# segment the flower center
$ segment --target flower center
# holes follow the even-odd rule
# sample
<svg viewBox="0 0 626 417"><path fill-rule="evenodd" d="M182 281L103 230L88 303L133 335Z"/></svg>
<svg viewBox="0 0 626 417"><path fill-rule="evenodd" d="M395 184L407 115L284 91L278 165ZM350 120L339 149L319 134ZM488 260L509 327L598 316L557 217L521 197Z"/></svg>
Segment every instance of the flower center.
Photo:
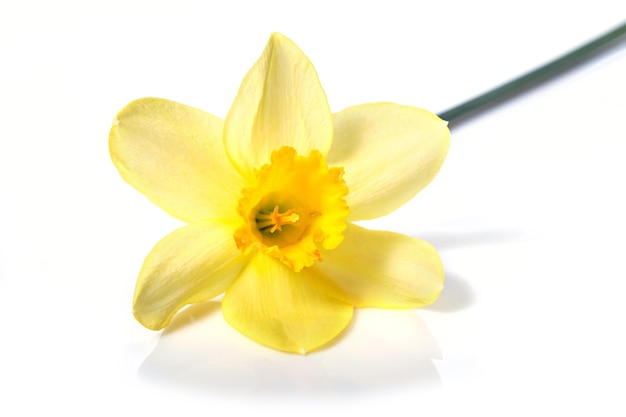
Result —
<svg viewBox="0 0 626 417"><path fill-rule="evenodd" d="M344 198L348 191L343 178L343 169L338 167L328 168L325 160L319 152L313 151L306 157L298 155L294 149L289 147L283 147L271 154L271 163L263 166L258 172L253 186L242 190L242 197L239 202L238 211L243 221L234 236L237 247L246 252L256 248L271 256L278 258L296 272L321 260L318 245L326 249L334 249L343 239L343 232L346 228L345 217L350 213Z"/></svg>
<svg viewBox="0 0 626 417"><path fill-rule="evenodd" d="M290 224L294 225L298 224L299 219L299 215L295 213L294 209L290 209L283 213L279 213L279 207L277 204L271 213L261 210L255 215L256 226L259 231L264 232L269 228L272 228L268 231L273 234L276 230L282 231L282 225Z"/></svg>

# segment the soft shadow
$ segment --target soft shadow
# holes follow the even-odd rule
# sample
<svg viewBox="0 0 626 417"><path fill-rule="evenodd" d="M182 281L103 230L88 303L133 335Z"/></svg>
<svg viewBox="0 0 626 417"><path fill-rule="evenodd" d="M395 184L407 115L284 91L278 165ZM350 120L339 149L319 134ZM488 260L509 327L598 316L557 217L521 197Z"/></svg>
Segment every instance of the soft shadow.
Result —
<svg viewBox="0 0 626 417"><path fill-rule="evenodd" d="M447 271L446 270L445 277L444 288L438 300L432 304L423 308L431 311L442 312L454 312L466 309L472 305L475 300L475 292L469 283L457 274Z"/></svg>
<svg viewBox="0 0 626 417"><path fill-rule="evenodd" d="M425 325L414 310L394 310L360 309L356 311L352 325L340 339L325 349L304 355L283 353L257 344L234 330L224 320L217 301L208 305L192 306L176 317L173 322L174 328L162 334L155 349L138 369L138 376L146 382L175 386L199 391L205 394L234 395L257 395L281 398L297 396L340 396L385 390L397 387L410 387L418 390L440 386L440 378L432 360L441 358L440 349ZM176 321L189 324L191 316L195 319L193 325L180 325Z"/></svg>
<svg viewBox="0 0 626 417"><path fill-rule="evenodd" d="M439 232L431 234L427 233L415 236L434 245L441 254L445 253L446 251L474 246L510 243L517 242L523 238L523 231L511 229L505 231L501 228L487 229L451 233ZM466 309L474 303L475 299L475 293L469 282L461 276L446 269L444 288L438 300L425 309L440 312L454 312ZM466 223L462 227L467 227Z"/></svg>
<svg viewBox="0 0 626 417"><path fill-rule="evenodd" d="M417 237L430 243L436 247L440 251L442 251L464 247L480 245L485 245L497 243L505 243L518 241L523 235L521 231L517 230L490 229L463 233L444 233L422 234Z"/></svg>

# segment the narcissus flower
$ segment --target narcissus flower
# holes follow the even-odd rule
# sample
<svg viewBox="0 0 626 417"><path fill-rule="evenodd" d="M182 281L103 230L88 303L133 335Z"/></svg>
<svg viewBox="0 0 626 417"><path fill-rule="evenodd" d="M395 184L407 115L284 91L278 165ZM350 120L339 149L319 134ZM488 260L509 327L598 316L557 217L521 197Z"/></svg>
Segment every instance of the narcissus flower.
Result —
<svg viewBox="0 0 626 417"><path fill-rule="evenodd" d="M112 160L124 179L169 214L189 224L164 237L149 253L138 276L134 298L134 316L145 327L156 330L164 328L182 307L214 298L223 293L222 308L225 319L240 332L258 342L283 351L304 353L328 343L345 329L352 317L354 307L415 308L436 301L443 286L444 270L436 250L426 242L396 233L367 230L351 222L379 217L394 211L430 182L441 167L449 146L449 131L445 122L426 110L389 103L364 104L332 114L314 68L302 51L285 36L273 33L261 57L247 74L224 121L204 111L163 99L147 98L131 102L117 114L108 139Z"/></svg>

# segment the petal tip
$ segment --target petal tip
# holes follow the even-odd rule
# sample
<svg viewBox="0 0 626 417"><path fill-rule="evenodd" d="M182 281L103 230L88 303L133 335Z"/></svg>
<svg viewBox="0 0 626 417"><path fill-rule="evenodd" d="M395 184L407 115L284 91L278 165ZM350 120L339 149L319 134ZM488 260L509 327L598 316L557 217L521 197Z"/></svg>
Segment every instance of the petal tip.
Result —
<svg viewBox="0 0 626 417"><path fill-rule="evenodd" d="M281 39L286 38L284 37L286 36L279 32L272 32L270 35L270 39Z"/></svg>
<svg viewBox="0 0 626 417"><path fill-rule="evenodd" d="M167 318L165 321L161 320L156 320L145 315L140 311L133 309L133 315L137 321L143 326L148 329L154 331L159 331L165 328L169 324L171 317Z"/></svg>
<svg viewBox="0 0 626 417"><path fill-rule="evenodd" d="M287 36L279 32L272 32L270 36L270 42L289 41L287 42L293 43Z"/></svg>

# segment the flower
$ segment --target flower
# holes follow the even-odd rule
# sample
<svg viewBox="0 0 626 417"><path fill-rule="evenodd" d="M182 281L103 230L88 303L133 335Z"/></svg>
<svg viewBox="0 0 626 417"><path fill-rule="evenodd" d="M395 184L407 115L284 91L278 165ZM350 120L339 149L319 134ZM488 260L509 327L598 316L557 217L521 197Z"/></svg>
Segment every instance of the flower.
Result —
<svg viewBox="0 0 626 417"><path fill-rule="evenodd" d="M331 115L327 100L312 64L299 48L282 34L272 34L263 54L247 74L225 120L189 106L162 99L146 98L131 102L118 113L109 136L110 155L122 178L169 214L187 223L158 242L148 255L140 271L134 295L134 317L148 329L163 329L182 307L214 298L223 293L222 308L225 320L243 334L256 341L279 350L304 353L330 342L348 326L355 307L414 308L434 302L443 288L444 271L438 253L429 243L397 233L368 230L352 223L385 215L400 207L431 181L442 165L449 146L448 125L432 113L417 108L389 103L364 104Z"/></svg>

